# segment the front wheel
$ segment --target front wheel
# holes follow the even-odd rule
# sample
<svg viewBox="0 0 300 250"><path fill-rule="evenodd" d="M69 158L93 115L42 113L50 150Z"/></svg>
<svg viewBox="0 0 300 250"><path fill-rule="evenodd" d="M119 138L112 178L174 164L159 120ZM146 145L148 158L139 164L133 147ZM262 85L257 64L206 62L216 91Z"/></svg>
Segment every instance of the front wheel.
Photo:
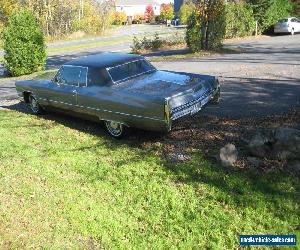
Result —
<svg viewBox="0 0 300 250"><path fill-rule="evenodd" d="M35 97L32 95L30 95L29 98L29 105L31 110L34 114L38 115L43 113L43 109L42 108Z"/></svg>
<svg viewBox="0 0 300 250"><path fill-rule="evenodd" d="M108 133L113 137L118 139L124 136L125 132L125 128L123 124L117 122L109 121L105 121L105 125Z"/></svg>

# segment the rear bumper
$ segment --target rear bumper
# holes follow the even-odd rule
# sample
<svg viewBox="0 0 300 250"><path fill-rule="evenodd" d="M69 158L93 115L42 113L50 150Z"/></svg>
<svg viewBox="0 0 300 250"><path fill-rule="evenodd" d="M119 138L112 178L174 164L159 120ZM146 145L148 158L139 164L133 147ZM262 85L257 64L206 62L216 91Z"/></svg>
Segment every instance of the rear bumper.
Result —
<svg viewBox="0 0 300 250"><path fill-rule="evenodd" d="M220 86L217 87L217 88L212 91L207 93L203 95L198 99L183 105L172 110L171 111L171 120L174 121L178 119L186 116L193 115L197 113L202 110L202 108L208 104L211 100L220 95Z"/></svg>

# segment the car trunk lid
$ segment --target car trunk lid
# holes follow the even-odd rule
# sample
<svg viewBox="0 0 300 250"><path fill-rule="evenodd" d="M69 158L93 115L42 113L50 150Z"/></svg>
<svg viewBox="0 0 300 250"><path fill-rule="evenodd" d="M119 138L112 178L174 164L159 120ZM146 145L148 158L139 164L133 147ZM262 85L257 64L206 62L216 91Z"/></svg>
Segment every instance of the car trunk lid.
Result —
<svg viewBox="0 0 300 250"><path fill-rule="evenodd" d="M195 95L195 93L204 92L210 90L212 85L211 82L214 81L214 77L204 75L186 74L174 72L164 71L155 71L155 72L136 77L132 79L126 81L114 86L116 89L136 94L167 98L171 100L177 100L191 96Z"/></svg>

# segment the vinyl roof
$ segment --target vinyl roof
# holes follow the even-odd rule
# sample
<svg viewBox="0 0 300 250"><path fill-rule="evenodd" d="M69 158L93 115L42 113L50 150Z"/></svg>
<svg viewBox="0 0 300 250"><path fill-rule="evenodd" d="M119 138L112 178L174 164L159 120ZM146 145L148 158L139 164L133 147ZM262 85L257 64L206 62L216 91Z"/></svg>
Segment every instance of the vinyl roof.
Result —
<svg viewBox="0 0 300 250"><path fill-rule="evenodd" d="M143 59L143 57L138 55L121 53L115 53L109 52L111 53L101 53L89 56L87 56L74 60L68 62L63 65L67 65L82 66L88 67L92 67L103 68L111 67L128 62L135 60L142 59Z"/></svg>

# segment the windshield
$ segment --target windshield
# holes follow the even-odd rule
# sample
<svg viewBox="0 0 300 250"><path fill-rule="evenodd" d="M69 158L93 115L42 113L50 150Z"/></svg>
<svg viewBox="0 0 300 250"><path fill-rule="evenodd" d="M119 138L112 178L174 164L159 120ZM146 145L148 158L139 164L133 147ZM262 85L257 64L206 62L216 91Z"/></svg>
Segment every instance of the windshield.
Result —
<svg viewBox="0 0 300 250"><path fill-rule="evenodd" d="M137 60L139 61L134 61L110 68L109 67L108 71L114 83L122 81L131 78L135 76L141 75L150 72L157 70L150 63L145 60Z"/></svg>

